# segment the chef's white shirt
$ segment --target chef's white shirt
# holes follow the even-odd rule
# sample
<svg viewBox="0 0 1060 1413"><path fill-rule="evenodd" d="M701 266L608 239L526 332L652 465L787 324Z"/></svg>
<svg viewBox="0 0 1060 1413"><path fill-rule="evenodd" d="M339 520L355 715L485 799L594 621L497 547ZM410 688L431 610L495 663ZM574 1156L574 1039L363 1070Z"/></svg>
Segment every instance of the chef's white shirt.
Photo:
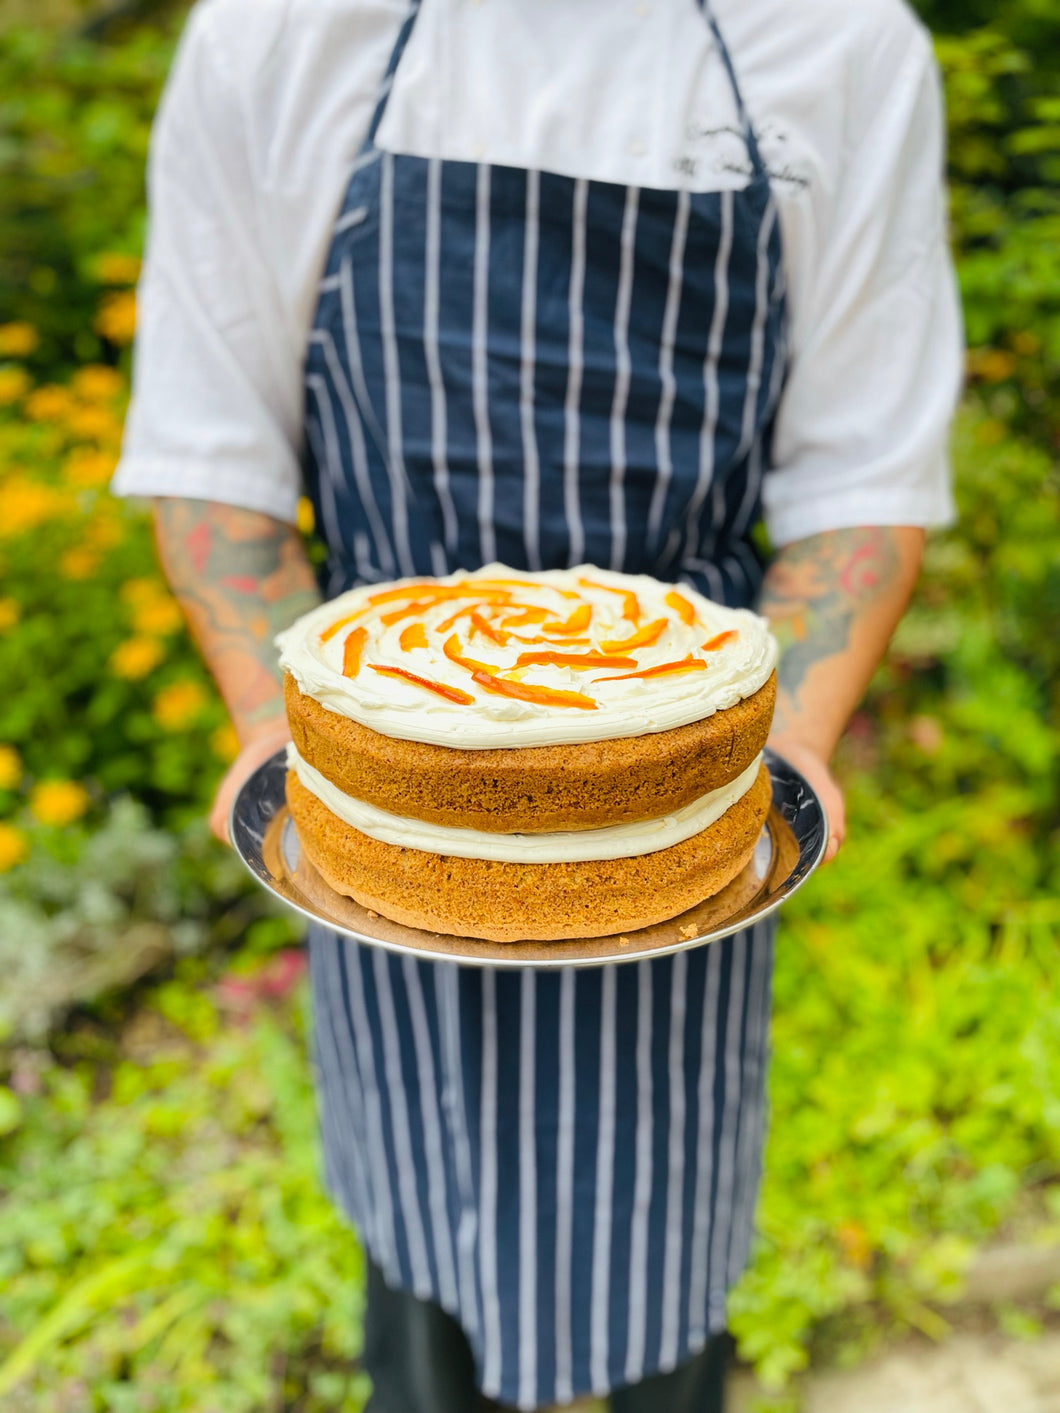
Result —
<svg viewBox="0 0 1060 1413"><path fill-rule="evenodd" d="M293 521L300 492L304 353L332 228L409 0L201 0L190 16L154 127L149 174L150 233L140 290L133 398L115 490L125 494L195 497L227 502ZM791 323L790 363L763 493L767 529L777 545L823 531L863 524L936 525L953 518L945 440L962 370L960 317L946 241L942 179L944 126L930 39L901 0L713 0L778 202ZM377 144L392 151L545 170L627 185L712 191L745 184L748 170L729 81L696 0L424 0L390 96Z"/></svg>

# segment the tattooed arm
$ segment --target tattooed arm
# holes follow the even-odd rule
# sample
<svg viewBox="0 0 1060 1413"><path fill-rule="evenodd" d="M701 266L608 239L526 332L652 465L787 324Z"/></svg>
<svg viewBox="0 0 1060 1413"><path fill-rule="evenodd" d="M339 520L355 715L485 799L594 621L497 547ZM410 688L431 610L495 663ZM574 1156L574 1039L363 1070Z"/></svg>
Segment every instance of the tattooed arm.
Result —
<svg viewBox="0 0 1060 1413"><path fill-rule="evenodd" d="M778 700L770 742L812 781L824 800L831 824L828 858L839 849L845 830L842 797L826 765L850 716L864 692L912 593L921 559L923 531L909 527L866 527L822 533L786 546L777 555L766 574L760 605L781 645Z"/></svg>
<svg viewBox="0 0 1060 1413"><path fill-rule="evenodd" d="M168 498L155 500L156 537L161 565L186 616L196 642L225 700L241 745L241 753L223 780L211 811L211 825L220 838L227 838L227 817L232 798L247 775L287 739L280 674L273 636L321 599L298 532L294 528L259 513L215 502Z"/></svg>

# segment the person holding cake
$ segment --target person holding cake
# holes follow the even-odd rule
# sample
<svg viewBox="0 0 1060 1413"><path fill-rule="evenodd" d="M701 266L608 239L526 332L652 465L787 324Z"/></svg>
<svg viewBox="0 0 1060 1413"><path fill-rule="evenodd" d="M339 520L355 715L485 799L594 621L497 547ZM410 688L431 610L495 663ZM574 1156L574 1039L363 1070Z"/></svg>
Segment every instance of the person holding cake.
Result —
<svg viewBox="0 0 1060 1413"><path fill-rule="evenodd" d="M243 748L214 806L219 835L237 787L290 736L274 636L325 601L358 589L375 628L404 635L409 658L361 659L369 629L351 618L319 660L350 683L348 723L287 636L284 651L306 821L336 778L335 810L365 791L366 761L376 761L371 809L419 819L482 796L433 757L471 721L476 758L484 730L563 717L560 784L579 740L642 740L641 747L596 751L605 766L547 828L617 828L613 767L663 780L652 733L708 730L705 710L669 727L647 714L625 737L579 724L633 699L628 674L713 683L714 663L738 661L729 626L702 632L709 613L757 609L781 643L770 742L812 781L829 812L832 855L843 841L843 806L827 762L912 592L924 529L951 518L945 442L961 369L959 319L944 234L940 105L929 41L900 0L790 7L779 0L590 0L500 5L494 0L210 0L193 10L156 124L133 401L116 491L155 497L159 555L232 714ZM399 958L313 928L309 940L328 1185L357 1228L369 1258L364 1357L375 1413L462 1413L495 1405L534 1409L606 1396L616 1413L722 1409L726 1293L747 1260L761 1155L773 930L766 922L711 945L628 966L509 971ZM714 710L741 712L773 682L770 658ZM296 524L303 492L327 556L314 568ZM746 726L747 749L734 799L752 801L760 740ZM725 785L706 773L686 800L660 795L650 811L686 809ZM598 785L611 802L600 819L576 814ZM688 736L675 736L684 775L700 767ZM411 805L409 761L434 785ZM476 602L442 605L475 575ZM345 614L328 607L316 646ZM525 598L548 587L571 607ZM656 645L697 634L670 656Z"/></svg>

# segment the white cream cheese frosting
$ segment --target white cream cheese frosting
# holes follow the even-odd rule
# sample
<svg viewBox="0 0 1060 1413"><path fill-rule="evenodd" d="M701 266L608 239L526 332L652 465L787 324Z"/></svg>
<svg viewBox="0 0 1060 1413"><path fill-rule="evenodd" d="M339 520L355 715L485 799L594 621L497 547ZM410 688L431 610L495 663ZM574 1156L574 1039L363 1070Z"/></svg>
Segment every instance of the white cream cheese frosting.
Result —
<svg viewBox="0 0 1060 1413"><path fill-rule="evenodd" d="M538 864L627 858L653 853L680 843L710 826L750 790L759 772L761 755L734 780L677 811L655 819L586 830L531 834L504 834L432 824L387 812L341 791L303 758L292 743L287 746L287 762L305 788L339 818L370 838L392 845L462 858Z"/></svg>
<svg viewBox="0 0 1060 1413"><path fill-rule="evenodd" d="M471 573L358 587L310 612L277 637L281 664L302 691L326 708L384 735L469 750L571 744L665 731L704 718L753 694L767 681L777 661L777 646L764 620L749 610L733 610L707 600L687 585L666 585L647 576L624 575L589 566L527 574L496 564ZM622 667L547 660L555 656L626 661ZM547 700L549 691L576 695L582 705ZM351 675L346 646L354 633L359 652ZM523 688L530 701L506 694Z"/></svg>

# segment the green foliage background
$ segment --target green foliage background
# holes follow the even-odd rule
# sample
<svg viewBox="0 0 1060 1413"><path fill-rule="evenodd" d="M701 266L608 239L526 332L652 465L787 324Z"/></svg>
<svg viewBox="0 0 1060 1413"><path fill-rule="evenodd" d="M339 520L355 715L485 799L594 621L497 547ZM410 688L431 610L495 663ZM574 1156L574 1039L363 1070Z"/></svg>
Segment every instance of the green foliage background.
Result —
<svg viewBox="0 0 1060 1413"><path fill-rule="evenodd" d="M145 583L158 585L143 517L108 501L103 486L123 400L76 382L84 367L126 370L127 336L100 312L117 296L107 259L138 253L143 223L142 169L150 120L180 20L0 32L0 326L32 327L21 353L0 354L0 674L0 735L17 753L0 794L0 848L11 868L0 879L0 1254L0 1407L20 1410L357 1410L364 1399L357 1372L360 1253L322 1194L291 928L268 914L203 832L200 818L224 759L224 718L182 633L138 628ZM815 1353L850 1357L894 1329L945 1334L945 1307L977 1247L999 1231L1051 1235L1060 1216L1060 1006L1052 984L1060 925L1060 480L1056 464L1060 346L1060 103L1034 60L1060 51L1060 15L1051 0L924 0L948 87L954 237L969 334L969 391L955 436L960 526L933 541L915 604L840 752L852 833L842 857L788 908L778 958L771 1129L756 1258L730 1305L741 1352L778 1389ZM81 790L75 821L39 818L36 788L50 778ZM123 956L167 957L168 980L123 991L133 974L111 969L116 937ZM117 670L122 644L148 636L155 661L142 673ZM54 1003L29 1004L53 974L82 976L82 989Z"/></svg>

